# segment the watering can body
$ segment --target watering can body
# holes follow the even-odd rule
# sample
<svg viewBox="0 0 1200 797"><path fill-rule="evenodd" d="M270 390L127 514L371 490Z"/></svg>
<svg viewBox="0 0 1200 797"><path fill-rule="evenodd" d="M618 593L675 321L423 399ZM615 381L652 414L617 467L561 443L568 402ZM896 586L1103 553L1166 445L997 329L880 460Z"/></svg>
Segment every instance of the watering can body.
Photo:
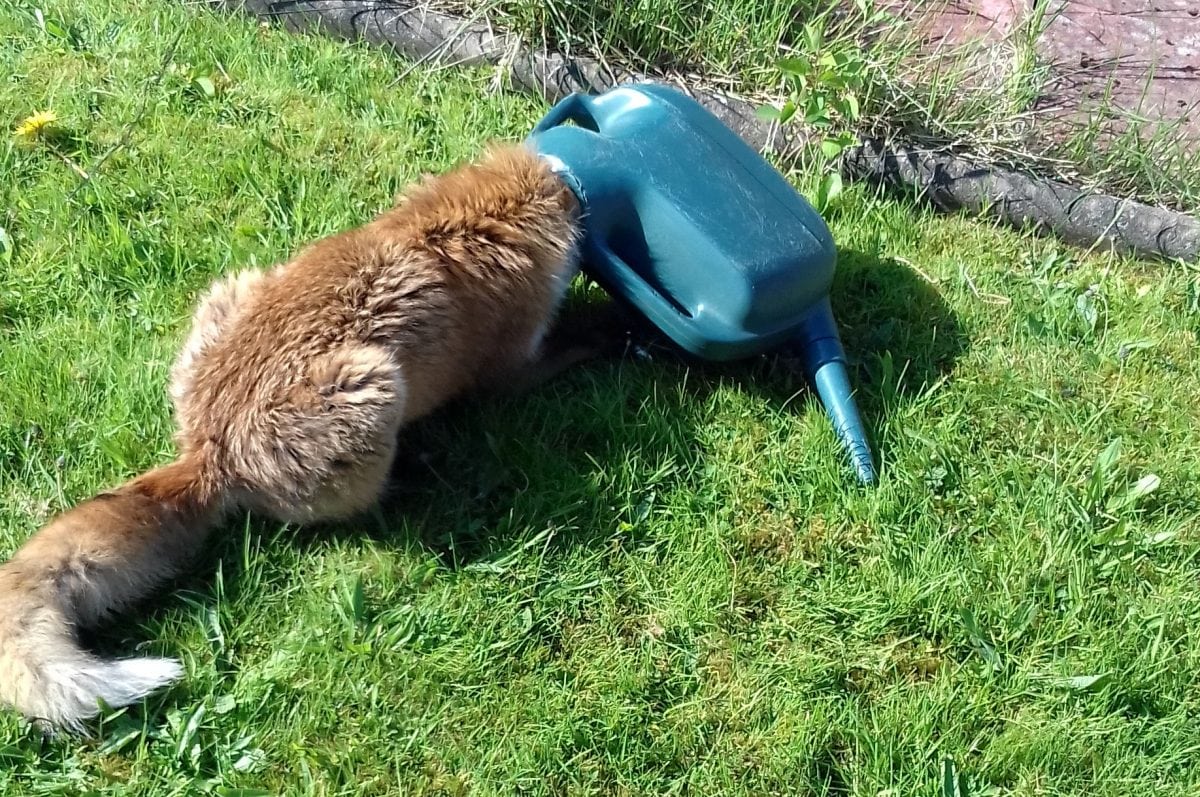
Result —
<svg viewBox="0 0 1200 797"><path fill-rule="evenodd" d="M631 84L594 96L573 94L558 103L535 128L527 142L576 193L584 213L583 267L591 278L636 309L684 350L707 360L742 359L785 344L796 344L843 440L851 448L861 480L874 481L874 472L860 421L849 394L844 354L828 300L836 266L836 251L828 226L781 174L708 111L682 92L657 84Z"/></svg>

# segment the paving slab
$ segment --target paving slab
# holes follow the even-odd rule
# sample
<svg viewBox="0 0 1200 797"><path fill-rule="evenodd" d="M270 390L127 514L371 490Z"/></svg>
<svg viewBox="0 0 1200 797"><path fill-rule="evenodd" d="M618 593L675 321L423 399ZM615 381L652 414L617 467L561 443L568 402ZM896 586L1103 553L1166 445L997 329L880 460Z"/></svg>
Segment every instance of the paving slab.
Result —
<svg viewBox="0 0 1200 797"><path fill-rule="evenodd" d="M1040 13L1044 22L1035 49L1050 71L1050 79L1038 104L1053 119L1084 122L1106 104L1122 112L1109 123L1118 128L1130 123L1143 126L1147 133L1160 124L1179 125L1188 147L1200 147L1200 3L1186 0L1156 0L1148 3L1131 0L961 0L933 5L919 0L893 0L892 4L920 27L930 47L974 41L998 42Z"/></svg>

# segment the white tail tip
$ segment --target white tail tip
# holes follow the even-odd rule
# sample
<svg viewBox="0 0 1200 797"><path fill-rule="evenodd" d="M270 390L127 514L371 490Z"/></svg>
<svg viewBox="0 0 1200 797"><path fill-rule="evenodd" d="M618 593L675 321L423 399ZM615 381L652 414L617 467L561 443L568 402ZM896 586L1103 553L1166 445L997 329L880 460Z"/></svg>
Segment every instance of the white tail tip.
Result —
<svg viewBox="0 0 1200 797"><path fill-rule="evenodd" d="M42 705L29 706L31 715L55 726L80 731L83 721L100 714L100 700L111 707L117 708L136 703L158 690L178 680L183 674L183 667L176 660L161 658L143 658L108 661L101 660L56 662L45 665L34 702Z"/></svg>

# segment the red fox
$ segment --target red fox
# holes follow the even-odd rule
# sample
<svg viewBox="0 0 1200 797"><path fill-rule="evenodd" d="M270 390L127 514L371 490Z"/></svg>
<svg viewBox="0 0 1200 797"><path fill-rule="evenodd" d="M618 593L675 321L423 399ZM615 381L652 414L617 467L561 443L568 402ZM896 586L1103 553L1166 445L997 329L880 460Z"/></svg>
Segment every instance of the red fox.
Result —
<svg viewBox="0 0 1200 797"><path fill-rule="evenodd" d="M374 504L393 463L398 429L471 388L509 383L545 367L548 375L575 360L549 363L542 344L577 267L581 211L573 194L535 154L518 145L495 145L479 160L413 186L395 207L364 226L318 241L285 263L265 271L244 271L216 283L198 305L188 337L172 370L170 389L177 426L177 459L68 510L39 531L0 569L0 700L48 729L84 730L84 721L99 714L99 700L113 707L128 705L182 677L181 664L161 657L105 660L82 648L74 634L139 600L186 566L227 512L246 508L285 521L306 522L345 518Z"/></svg>

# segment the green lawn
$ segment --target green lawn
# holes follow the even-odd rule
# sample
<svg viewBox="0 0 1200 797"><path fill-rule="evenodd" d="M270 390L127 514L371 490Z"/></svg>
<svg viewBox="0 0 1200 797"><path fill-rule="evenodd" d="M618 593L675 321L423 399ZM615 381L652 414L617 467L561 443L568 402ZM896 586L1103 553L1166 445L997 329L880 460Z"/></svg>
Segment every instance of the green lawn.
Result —
<svg viewBox="0 0 1200 797"><path fill-rule="evenodd" d="M180 687L107 721L95 740L42 740L9 713L0 714L0 794L541 795L948 795L958 774L969 795L1186 795L1200 790L1200 583L1200 423L1200 271L1083 253L960 218L944 218L854 187L829 218L843 257L834 299L883 468L881 486L865 491L851 483L826 420L796 380L770 362L697 369L662 351L586 366L524 399L468 401L411 430L394 492L376 517L335 529L287 529L252 518L235 521L198 573L95 640L108 652L180 655L189 673ZM366 220L409 180L475 154L490 136L519 137L545 109L526 97L492 89L489 74L411 72L378 52L289 35L166 0L52 0L38 25L31 6L0 0L0 122L9 130L34 111L55 110L60 135L33 147L0 137L0 554L7 555L53 512L172 456L165 376L196 294L215 276L244 263L270 264L314 238Z"/></svg>

